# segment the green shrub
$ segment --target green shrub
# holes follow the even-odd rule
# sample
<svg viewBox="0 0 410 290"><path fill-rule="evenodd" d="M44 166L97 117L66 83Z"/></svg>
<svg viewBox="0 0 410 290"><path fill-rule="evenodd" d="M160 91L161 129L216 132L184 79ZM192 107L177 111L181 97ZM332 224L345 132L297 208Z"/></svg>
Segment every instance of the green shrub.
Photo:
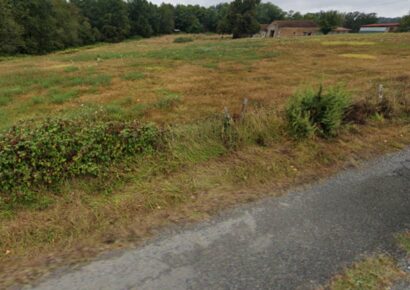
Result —
<svg viewBox="0 0 410 290"><path fill-rule="evenodd" d="M180 103L182 98L181 97L180 95L173 93L168 93L168 92L163 96L158 99L158 100L154 105L155 108L160 109L168 109Z"/></svg>
<svg viewBox="0 0 410 290"><path fill-rule="evenodd" d="M177 37L176 39L175 37L174 43L186 43L195 41L192 39L194 38L189 37Z"/></svg>
<svg viewBox="0 0 410 290"><path fill-rule="evenodd" d="M329 88L325 93L321 86L318 91L316 91L309 89L299 93L292 97L287 106L286 111L286 116L290 133L297 138L304 138L313 136L315 133L323 137L332 137L336 136L341 125L345 114L350 105L350 99L348 94L342 87L335 87Z"/></svg>
<svg viewBox="0 0 410 290"><path fill-rule="evenodd" d="M79 176L97 176L114 162L138 154L155 150L159 144L160 132L153 124L142 125L136 122L109 122L101 120L81 119L72 120L54 119L49 119L40 124L33 126L26 123L21 124L0 135L0 197L9 202L21 202L28 198L32 190L39 187L53 185L64 179Z"/></svg>

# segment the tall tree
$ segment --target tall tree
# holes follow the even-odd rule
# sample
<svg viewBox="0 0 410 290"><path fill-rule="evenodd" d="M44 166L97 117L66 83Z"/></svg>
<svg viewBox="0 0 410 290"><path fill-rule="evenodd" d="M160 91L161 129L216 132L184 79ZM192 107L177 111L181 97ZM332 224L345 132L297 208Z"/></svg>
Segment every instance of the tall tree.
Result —
<svg viewBox="0 0 410 290"><path fill-rule="evenodd" d="M403 16L400 22L400 26L399 31L404 32L409 32L410 30L410 12L405 16Z"/></svg>
<svg viewBox="0 0 410 290"><path fill-rule="evenodd" d="M182 5L177 5L175 9L175 27L180 30L185 32L192 33L199 33L204 31L204 28L200 21L199 22L198 16L200 13L200 11L198 11L199 6L187 5L188 6Z"/></svg>
<svg viewBox="0 0 410 290"><path fill-rule="evenodd" d="M269 2L265 3L261 3L257 6L256 11L257 19L259 23L262 23L266 24L270 23L275 20L280 20L284 18L285 17L285 13L282 9L275 5Z"/></svg>
<svg viewBox="0 0 410 290"><path fill-rule="evenodd" d="M53 37L53 46L57 49L62 49L71 46L76 46L82 44L80 37L80 28L81 24L80 20L80 16L78 12L78 8L64 0L52 0L52 15L55 20L55 28Z"/></svg>
<svg viewBox="0 0 410 290"><path fill-rule="evenodd" d="M229 7L230 7L228 3L222 3L224 4L220 4L215 7L217 11L217 21L216 32L222 34L226 34L231 32L230 30L230 26L228 21L228 17Z"/></svg>
<svg viewBox="0 0 410 290"><path fill-rule="evenodd" d="M175 27L174 14L174 8L172 5L163 3L159 8L160 21L159 26L159 33L164 34L169 34L173 32Z"/></svg>
<svg viewBox="0 0 410 290"><path fill-rule="evenodd" d="M324 34L328 34L331 30L337 27L342 25L344 18L342 14L335 10L332 10L328 11L322 11L318 13L318 24L320 25L322 33Z"/></svg>
<svg viewBox="0 0 410 290"><path fill-rule="evenodd" d="M291 10L285 13L285 18L288 19L295 20L299 20L304 19L304 17L300 12Z"/></svg>
<svg viewBox="0 0 410 290"><path fill-rule="evenodd" d="M343 26L352 30L352 32L359 32L360 29L362 25L377 23L378 21L377 14L375 13L364 13L356 11L354 12L350 12L346 14L345 14Z"/></svg>
<svg viewBox="0 0 410 290"><path fill-rule="evenodd" d="M234 0L229 7L227 18L227 22L229 26L230 30L233 35L233 38L237 38L246 37L250 36L259 31L259 24L256 17L256 8L260 1L261 0Z"/></svg>
<svg viewBox="0 0 410 290"><path fill-rule="evenodd" d="M130 24L128 16L127 5L123 0L70 0L70 2L74 3L80 10L85 19L89 21L93 30L93 34L96 39L109 42L116 42L124 40L130 34Z"/></svg>
<svg viewBox="0 0 410 290"><path fill-rule="evenodd" d="M151 37L154 33L153 27L151 25L149 20L150 18L150 9L149 4L147 0L130 0L128 4L129 19L131 26L131 35L139 35L145 37Z"/></svg>
<svg viewBox="0 0 410 290"><path fill-rule="evenodd" d="M0 0L0 54L11 54L19 52L22 48L24 44L22 37L23 28L15 21L12 12L12 8L11 3L7 0Z"/></svg>
<svg viewBox="0 0 410 290"><path fill-rule="evenodd" d="M103 41L114 42L118 42L123 40L129 35L130 29L130 25L128 15L127 7L125 3L121 0L99 0L97 1L100 20L100 27L99 29L102 35Z"/></svg>
<svg viewBox="0 0 410 290"><path fill-rule="evenodd" d="M55 41L57 32L57 20L54 16L54 7L51 0L32 0L28 1L24 0L13 0L13 11L15 16L15 20L23 27L23 37L25 44L23 51L25 53L34 53L36 54L49 52L61 48L58 42Z"/></svg>

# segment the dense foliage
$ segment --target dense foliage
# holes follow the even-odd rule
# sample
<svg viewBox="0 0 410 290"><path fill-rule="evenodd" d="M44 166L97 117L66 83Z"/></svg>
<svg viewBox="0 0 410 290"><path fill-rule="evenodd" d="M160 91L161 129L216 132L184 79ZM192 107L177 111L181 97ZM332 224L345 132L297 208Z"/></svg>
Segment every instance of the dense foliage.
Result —
<svg viewBox="0 0 410 290"><path fill-rule="evenodd" d="M357 12L351 12L346 14L344 18L344 22L343 26L352 30L352 32L359 32L360 29L362 25L372 24L378 22L377 14L373 13L368 14L356 11Z"/></svg>
<svg viewBox="0 0 410 290"><path fill-rule="evenodd" d="M154 125L144 125L134 122L112 122L83 119L72 120L50 119L38 125L21 124L0 135L0 199L23 199L31 197L28 190L39 186L47 186L57 183L63 179L78 176L97 176L111 163L127 157L155 150L159 144L160 132Z"/></svg>
<svg viewBox="0 0 410 290"><path fill-rule="evenodd" d="M290 100L286 110L286 116L290 133L297 138L303 138L310 137L317 134L323 137L332 137L336 136L346 113L350 105L350 99L346 91L339 87L331 88L324 92L321 86L318 92L310 89L297 94Z"/></svg>
<svg viewBox="0 0 410 290"><path fill-rule="evenodd" d="M276 20L280 20L285 18L286 14L282 9L275 5L269 2L265 2L267 3L260 3L256 8L256 16L259 23L266 24Z"/></svg>
<svg viewBox="0 0 410 290"><path fill-rule="evenodd" d="M181 31L191 33L215 32L233 34L234 38L247 36L251 35L259 30L259 24L267 24L275 20L286 19L312 19L320 25L323 33L327 33L337 26L345 26L355 32L359 31L361 25L389 20L382 18L377 18L375 13L366 14L358 12L342 13L335 11L321 11L317 13L308 13L304 15L293 11L285 12L277 6L271 3L260 3L260 0L238 0L209 7L202 7L198 5L180 5L162 4L158 6L146 0L10 0L0 0L0 55L25 54L41 54L61 49L100 42L117 42L136 36L148 37ZM409 31L408 15L402 18L401 31Z"/></svg>
<svg viewBox="0 0 410 290"><path fill-rule="evenodd" d="M260 0L234 0L230 5L228 11L226 19L226 26L229 32L233 34L233 38L248 37L259 31L260 25L257 20L256 11L257 6L260 4Z"/></svg>
<svg viewBox="0 0 410 290"><path fill-rule="evenodd" d="M0 0L0 54L14 54L18 53L31 54L41 54L64 48L96 43L101 41L110 42L118 42L134 36L150 37L151 36L172 33L176 30L190 33L211 32L216 32L219 23L226 13L226 4L206 8L198 5L177 5L163 4L158 6L145 0L56 0Z"/></svg>
<svg viewBox="0 0 410 290"><path fill-rule="evenodd" d="M400 24L400 31L405 32L409 32L410 30L410 11L408 14L401 19Z"/></svg>

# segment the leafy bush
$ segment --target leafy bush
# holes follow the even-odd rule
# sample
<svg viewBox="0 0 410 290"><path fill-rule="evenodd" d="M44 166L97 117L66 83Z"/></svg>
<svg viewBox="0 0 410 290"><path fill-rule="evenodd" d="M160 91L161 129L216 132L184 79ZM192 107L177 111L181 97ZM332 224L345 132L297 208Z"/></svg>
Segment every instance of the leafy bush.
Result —
<svg viewBox="0 0 410 290"><path fill-rule="evenodd" d="M324 92L322 86L318 91L316 91L309 89L295 95L290 101L286 109L286 116L290 133L297 138L304 138L313 136L314 134L318 134L323 137L331 137L336 136L341 125L345 114L350 104L350 99L348 93L340 87L333 87Z"/></svg>
<svg viewBox="0 0 410 290"><path fill-rule="evenodd" d="M97 176L113 162L134 155L152 151L157 148L160 137L160 131L152 124L142 125L136 122L112 122L84 119L71 120L55 119L50 119L38 125L32 126L27 123L21 124L0 135L0 193L8 200L17 198L21 201L30 196L29 190L41 186L47 186L57 183L63 179L78 176Z"/></svg>
<svg viewBox="0 0 410 290"><path fill-rule="evenodd" d="M174 43L186 43L195 41L192 39L194 38L189 37L177 37L176 39L175 37Z"/></svg>

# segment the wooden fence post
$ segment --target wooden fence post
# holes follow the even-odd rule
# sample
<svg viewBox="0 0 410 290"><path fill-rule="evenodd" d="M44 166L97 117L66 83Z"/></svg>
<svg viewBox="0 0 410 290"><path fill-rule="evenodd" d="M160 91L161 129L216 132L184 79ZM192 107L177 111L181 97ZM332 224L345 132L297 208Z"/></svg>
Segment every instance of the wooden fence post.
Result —
<svg viewBox="0 0 410 290"><path fill-rule="evenodd" d="M244 120L247 109L248 103L248 99L246 98L244 98L241 111L240 116L240 121L242 122Z"/></svg>
<svg viewBox="0 0 410 290"><path fill-rule="evenodd" d="M383 84L379 84L378 89L378 93L379 101L382 101L384 97L384 88Z"/></svg>

